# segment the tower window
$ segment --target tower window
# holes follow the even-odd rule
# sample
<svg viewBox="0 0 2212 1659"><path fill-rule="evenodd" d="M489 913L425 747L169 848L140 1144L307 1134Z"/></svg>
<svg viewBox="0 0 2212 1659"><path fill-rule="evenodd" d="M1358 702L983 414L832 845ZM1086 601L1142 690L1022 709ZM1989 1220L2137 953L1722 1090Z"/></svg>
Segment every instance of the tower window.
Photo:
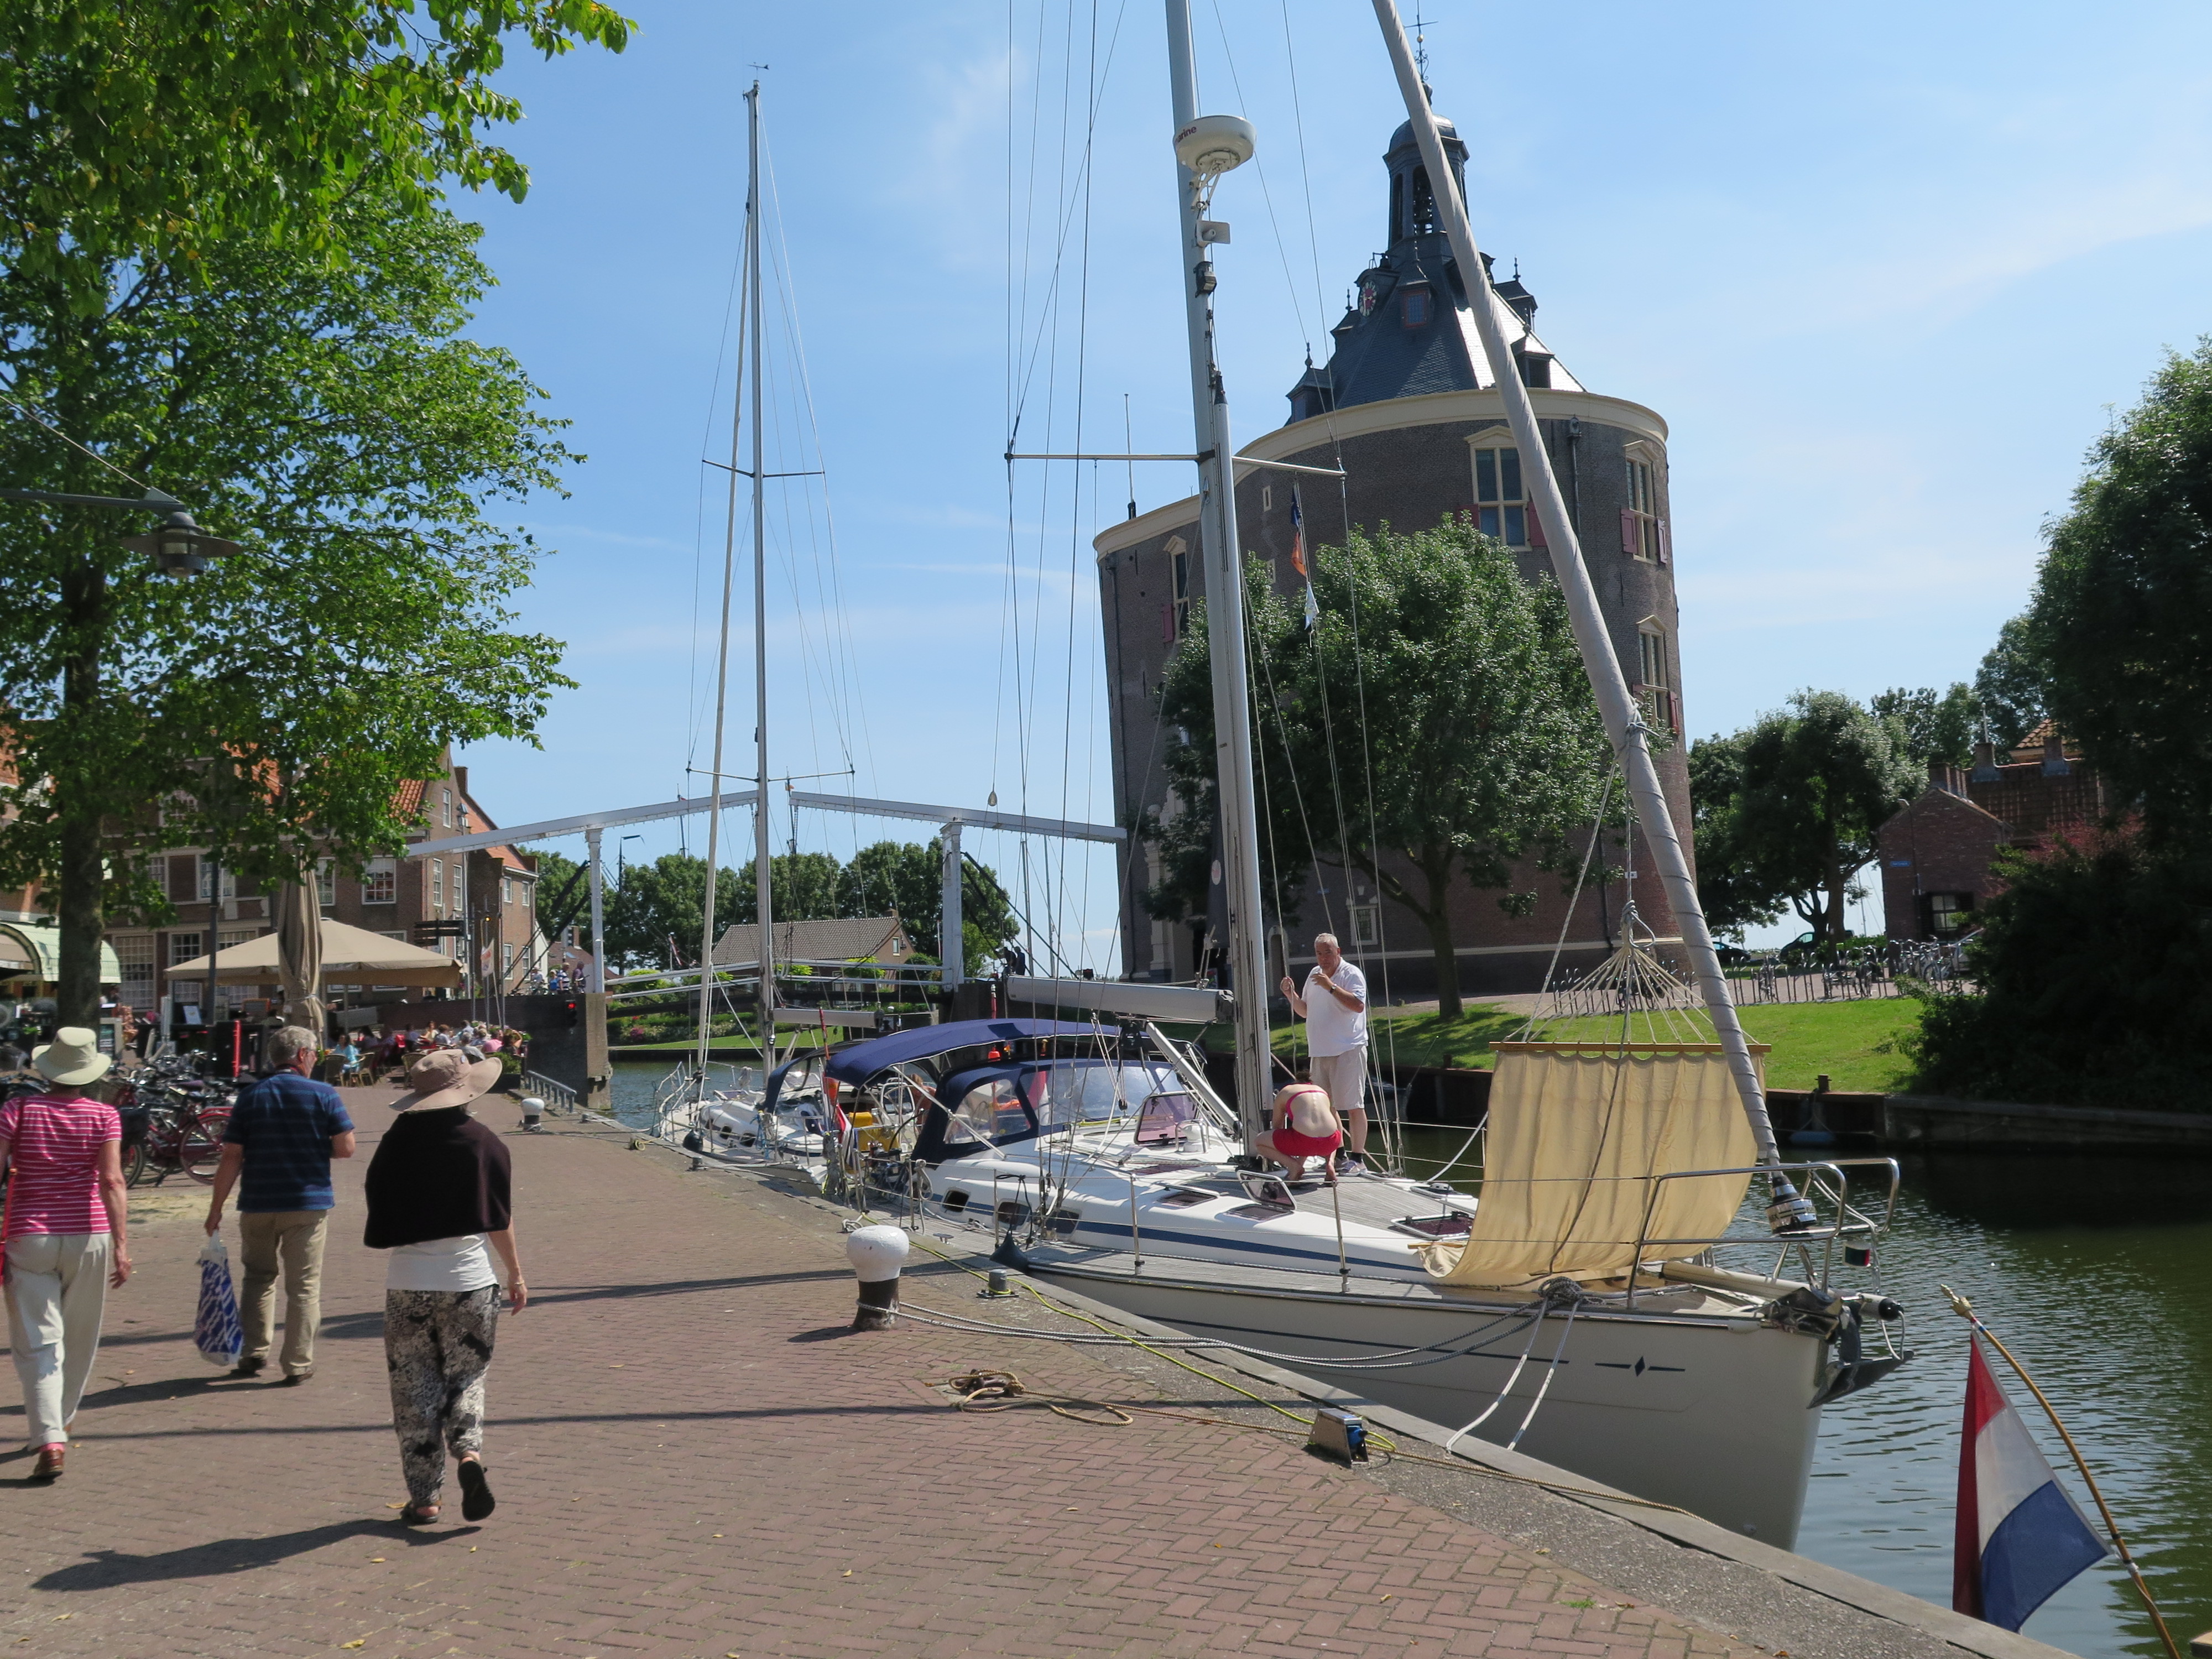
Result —
<svg viewBox="0 0 2212 1659"><path fill-rule="evenodd" d="M1652 463L1632 452L1626 462L1626 489L1628 505L1622 509L1621 520L1623 551L1632 556L1659 563L1668 562L1669 548L1667 523L1660 515L1656 470Z"/></svg>
<svg viewBox="0 0 2212 1659"><path fill-rule="evenodd" d="M1174 637L1180 637L1186 625L1189 602L1188 544L1179 536L1170 538L1165 544L1171 565L1172 622Z"/></svg>
<svg viewBox="0 0 2212 1659"><path fill-rule="evenodd" d="M1648 620L1638 627L1639 684L1638 693L1647 720L1652 726L1679 734L1678 705L1672 688L1666 636L1656 623Z"/></svg>
<svg viewBox="0 0 2212 1659"><path fill-rule="evenodd" d="M1402 319L1405 326L1410 328L1425 326L1431 319L1431 294L1425 288L1412 288L1404 295L1402 304Z"/></svg>
<svg viewBox="0 0 2212 1659"><path fill-rule="evenodd" d="M1477 525L1481 532L1516 548L1528 545L1527 507L1518 448L1509 447L1476 448L1474 452Z"/></svg>

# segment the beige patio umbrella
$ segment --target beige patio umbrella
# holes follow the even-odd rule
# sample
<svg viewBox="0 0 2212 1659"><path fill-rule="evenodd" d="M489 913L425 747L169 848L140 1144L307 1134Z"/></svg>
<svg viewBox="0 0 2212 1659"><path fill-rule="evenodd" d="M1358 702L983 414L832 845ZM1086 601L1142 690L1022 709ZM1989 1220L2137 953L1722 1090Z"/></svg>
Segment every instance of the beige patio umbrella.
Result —
<svg viewBox="0 0 2212 1659"><path fill-rule="evenodd" d="M322 975L327 979L407 988L458 987L463 981L463 964L449 957L327 918L319 918ZM280 981L280 938L272 933L222 949L216 981L226 983L271 984ZM170 968L173 978L196 979L206 977L210 959L205 955Z"/></svg>
<svg viewBox="0 0 2212 1659"><path fill-rule="evenodd" d="M289 1023L305 1028L321 1038L325 1031L326 1012L320 997L324 952L318 889L308 881L285 884L277 898L278 967L285 1000L285 1016Z"/></svg>

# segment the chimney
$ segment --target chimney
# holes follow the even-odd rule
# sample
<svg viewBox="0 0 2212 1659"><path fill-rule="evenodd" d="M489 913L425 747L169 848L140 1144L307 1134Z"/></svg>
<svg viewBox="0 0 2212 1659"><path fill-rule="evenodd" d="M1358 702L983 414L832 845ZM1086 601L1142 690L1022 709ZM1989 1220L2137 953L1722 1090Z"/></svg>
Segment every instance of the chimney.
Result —
<svg viewBox="0 0 2212 1659"><path fill-rule="evenodd" d="M1964 798L1966 794L1964 775L1961 769L1952 763L1938 759L1929 761L1928 768L1930 785L1936 789Z"/></svg>
<svg viewBox="0 0 2212 1659"><path fill-rule="evenodd" d="M2054 727L2047 730L2043 747L2041 774L2045 776L2063 776L2070 775L2070 764L2064 753L2063 738Z"/></svg>
<svg viewBox="0 0 2212 1659"><path fill-rule="evenodd" d="M1970 781L1974 783L1989 783L2001 781L2002 777L1996 761L1994 744L1986 738L1973 746L1973 765Z"/></svg>

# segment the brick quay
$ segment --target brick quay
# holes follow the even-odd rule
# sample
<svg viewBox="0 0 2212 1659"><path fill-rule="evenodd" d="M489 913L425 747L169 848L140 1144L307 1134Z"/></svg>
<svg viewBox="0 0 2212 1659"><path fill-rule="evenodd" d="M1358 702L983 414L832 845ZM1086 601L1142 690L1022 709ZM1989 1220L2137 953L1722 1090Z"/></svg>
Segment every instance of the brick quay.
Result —
<svg viewBox="0 0 2212 1659"><path fill-rule="evenodd" d="M1800 1659L1934 1659L1966 1651L2020 1659L2057 1652L1680 1517L1574 1499L1485 1472L1383 1459L1354 1471L1315 1460L1264 1406L1134 1347L1080 1347L902 1322L890 1333L848 1334L854 1292L835 1213L791 1176L702 1171L604 1122L514 1134L518 1226L534 1299L499 1332L486 1450L501 1505L491 1521L405 1531L380 1347L382 1256L359 1247L361 1173L384 1121L385 1091L350 1091L363 1155L340 1170L317 1375L303 1388L231 1381L198 1358L190 1341L205 1188L135 1194L133 1282L110 1297L107 1333L62 1480L36 1488L20 1452L1 1463L10 1582L0 1589L0 1651L35 1656L304 1655L849 1659L849 1656L1451 1656L1518 1653L1633 1659L1788 1653ZM1036 1404L987 1414L955 1410L945 1380L977 1369L1015 1370L1034 1389L1133 1407L1130 1424L1075 1421ZM1033 1304L980 1303L966 1272L920 1257L905 1291L909 1305L1066 1331L1085 1328ZM1225 1373L1237 1386L1305 1413L1311 1405L1264 1367ZM502 1131L516 1122L513 1103L494 1097L481 1114ZM1493 1467L1546 1470L1485 1452Z"/></svg>

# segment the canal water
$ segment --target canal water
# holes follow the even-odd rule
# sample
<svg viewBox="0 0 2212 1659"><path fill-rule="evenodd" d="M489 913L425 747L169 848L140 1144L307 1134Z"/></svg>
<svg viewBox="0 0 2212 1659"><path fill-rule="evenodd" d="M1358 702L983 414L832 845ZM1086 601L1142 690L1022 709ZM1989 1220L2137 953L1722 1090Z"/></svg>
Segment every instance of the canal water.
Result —
<svg viewBox="0 0 2212 1659"><path fill-rule="evenodd" d="M1877 1256L1881 1288L1908 1308L1905 1340L1916 1358L1875 1388L1826 1409L1798 1552L1945 1607L1950 1603L1954 1504L1966 1358L1966 1325L1950 1312L1938 1284L1959 1290L2035 1376L2084 1449L2180 1641L2212 1627L2212 1164L2175 1158L1972 1152L1907 1156L1895 1230ZM2117 1562L2081 1576L2030 1619L2023 1633L2092 1659L2163 1652ZM2000 1377L2051 1463L2093 1520L2095 1513L2060 1443L2016 1377ZM1425 1175L1464 1144L1465 1131L1416 1127L1407 1131L1408 1167ZM661 1067L615 1067L615 1109L633 1122L648 1107Z"/></svg>

